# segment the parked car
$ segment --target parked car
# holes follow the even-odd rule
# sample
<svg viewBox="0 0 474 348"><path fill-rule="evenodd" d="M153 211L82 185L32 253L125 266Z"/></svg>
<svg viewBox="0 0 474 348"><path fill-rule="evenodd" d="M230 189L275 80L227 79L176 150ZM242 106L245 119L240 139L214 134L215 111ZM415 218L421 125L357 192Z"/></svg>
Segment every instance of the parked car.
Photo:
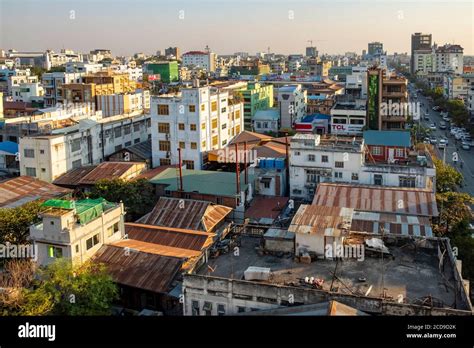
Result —
<svg viewBox="0 0 474 348"><path fill-rule="evenodd" d="M429 127L430 130L436 130L437 128L436 129L436 124L435 123L431 123Z"/></svg>
<svg viewBox="0 0 474 348"><path fill-rule="evenodd" d="M428 120L430 120L429 115L428 111L427 113L426 111L424 115L424 120L430 121Z"/></svg>
<svg viewBox="0 0 474 348"><path fill-rule="evenodd" d="M447 127L446 122L442 122L444 121L440 122L439 128L440 130L444 130L448 128Z"/></svg>
<svg viewBox="0 0 474 348"><path fill-rule="evenodd" d="M438 148L443 149L447 147L447 141L445 139L441 139L438 144Z"/></svg>
<svg viewBox="0 0 474 348"><path fill-rule="evenodd" d="M462 149L466 150L470 150L471 145L470 142L467 142L463 141L462 144Z"/></svg>
<svg viewBox="0 0 474 348"><path fill-rule="evenodd" d="M434 111L439 111L440 109L440 107L439 106L435 106L431 109Z"/></svg>
<svg viewBox="0 0 474 348"><path fill-rule="evenodd" d="M437 139L435 137L431 137L430 139L430 143L433 145L436 145L437 143Z"/></svg>

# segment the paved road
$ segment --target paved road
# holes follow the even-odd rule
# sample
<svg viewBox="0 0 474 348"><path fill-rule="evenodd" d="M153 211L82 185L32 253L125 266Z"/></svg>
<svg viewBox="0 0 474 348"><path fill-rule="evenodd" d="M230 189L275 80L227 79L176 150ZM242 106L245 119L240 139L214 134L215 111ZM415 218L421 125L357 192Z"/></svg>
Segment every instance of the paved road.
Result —
<svg viewBox="0 0 474 348"><path fill-rule="evenodd" d="M474 196L474 149L468 150L463 150L461 146L461 141L456 141L454 136L450 135L449 130L441 130L437 128L436 131L432 130L430 135L434 135L439 141L442 138L448 138L448 144L445 155L446 163L452 165L460 172L461 172L464 178L463 186L460 190ZM433 103L428 101L426 98L419 93L417 93L417 101L424 104L421 108L421 122L424 127L429 127L430 123L435 122L438 127L442 119L440 113L432 110ZM443 160L443 149L439 149L436 145L436 151L439 158ZM457 164L453 163L453 152L457 152L458 156L458 160ZM424 121L424 115L428 108L430 121ZM461 169L460 162L464 162ZM457 144L458 150L455 149Z"/></svg>

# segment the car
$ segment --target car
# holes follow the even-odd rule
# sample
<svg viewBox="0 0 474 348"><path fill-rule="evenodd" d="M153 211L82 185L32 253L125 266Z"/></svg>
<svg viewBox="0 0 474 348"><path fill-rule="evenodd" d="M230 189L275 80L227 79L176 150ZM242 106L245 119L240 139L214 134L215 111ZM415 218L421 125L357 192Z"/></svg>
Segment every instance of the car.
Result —
<svg viewBox="0 0 474 348"><path fill-rule="evenodd" d="M439 106L435 106L431 109L434 111L439 111L440 109L440 107Z"/></svg>
<svg viewBox="0 0 474 348"><path fill-rule="evenodd" d="M441 139L438 144L438 148L443 148L443 149L447 147L447 145L448 145L446 140L445 139Z"/></svg>
<svg viewBox="0 0 474 348"><path fill-rule="evenodd" d="M436 129L436 124L435 123L431 123L429 127L430 130L436 130L437 128Z"/></svg>
<svg viewBox="0 0 474 348"><path fill-rule="evenodd" d="M429 115L429 113L427 112L425 112L424 117L425 120L430 120Z"/></svg>
<svg viewBox="0 0 474 348"><path fill-rule="evenodd" d="M440 130L444 130L448 128L447 127L446 122L440 122L439 128Z"/></svg>
<svg viewBox="0 0 474 348"><path fill-rule="evenodd" d="M450 118L447 116L443 116L442 119L446 122L450 122Z"/></svg>
<svg viewBox="0 0 474 348"><path fill-rule="evenodd" d="M430 139L430 143L433 145L436 145L437 143L437 139L435 137L431 137Z"/></svg>
<svg viewBox="0 0 474 348"><path fill-rule="evenodd" d="M471 146L469 142L467 142L463 141L462 144L462 149L466 150L470 150L470 146Z"/></svg>

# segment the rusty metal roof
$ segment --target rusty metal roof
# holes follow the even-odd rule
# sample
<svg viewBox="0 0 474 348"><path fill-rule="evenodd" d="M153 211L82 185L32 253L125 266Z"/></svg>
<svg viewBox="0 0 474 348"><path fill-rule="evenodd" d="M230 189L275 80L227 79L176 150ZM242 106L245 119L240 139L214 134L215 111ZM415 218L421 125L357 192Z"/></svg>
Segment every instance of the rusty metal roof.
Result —
<svg viewBox="0 0 474 348"><path fill-rule="evenodd" d="M165 197L160 197L153 210L147 215L137 222L152 225L178 228L198 231L211 232L215 226L225 218L232 210L231 208L204 201L185 199L181 199Z"/></svg>
<svg viewBox="0 0 474 348"><path fill-rule="evenodd" d="M177 248L200 251L212 243L212 238L215 234L211 233L167 227L156 226L132 223L125 223L125 229L128 239L130 239Z"/></svg>
<svg viewBox="0 0 474 348"><path fill-rule="evenodd" d="M142 167L142 172L145 168L145 163L141 162L102 162L93 170L84 176L78 183L84 185L89 185L94 184L98 181L102 179L107 179L120 178L131 169L135 166Z"/></svg>
<svg viewBox="0 0 474 348"><path fill-rule="evenodd" d="M172 247L158 244L145 242L137 240L129 239L122 239L122 240L112 243L112 245L137 250L144 252L165 256L181 258L188 258L197 257L201 255L200 251Z"/></svg>
<svg viewBox="0 0 474 348"><path fill-rule="evenodd" d="M353 209L341 207L332 207L312 205L301 205L293 218L288 231L303 234L319 234L329 236L336 236L345 231L349 231L352 219Z"/></svg>
<svg viewBox="0 0 474 348"><path fill-rule="evenodd" d="M263 140L270 140L274 137L271 136L253 132L248 131L244 130L232 139L232 141L228 144L233 144L237 143L237 144L246 142L250 144L251 143L258 143Z"/></svg>
<svg viewBox="0 0 474 348"><path fill-rule="evenodd" d="M176 258L138 251L131 249L126 250L122 247L111 245L103 245L93 257L94 261L104 263L115 282L119 284L133 287L159 293L167 293L170 289L171 282L181 269L183 260Z"/></svg>
<svg viewBox="0 0 474 348"><path fill-rule="evenodd" d="M83 177L85 176L95 169L98 166L83 166L85 167L81 167L74 169L73 169L65 173L52 182L54 183L52 184L63 186L73 187L78 185Z"/></svg>
<svg viewBox="0 0 474 348"><path fill-rule="evenodd" d="M438 216L438 212L435 195L431 190L425 189L375 186L327 183L319 183L313 201L313 205L319 205L331 207L345 207L363 211L428 216Z"/></svg>
<svg viewBox="0 0 474 348"><path fill-rule="evenodd" d="M70 189L63 188L43 181L33 177L27 176L20 176L0 182L0 207L5 208L10 208L17 207L29 202L37 200L45 200L53 198L61 197L72 192Z"/></svg>

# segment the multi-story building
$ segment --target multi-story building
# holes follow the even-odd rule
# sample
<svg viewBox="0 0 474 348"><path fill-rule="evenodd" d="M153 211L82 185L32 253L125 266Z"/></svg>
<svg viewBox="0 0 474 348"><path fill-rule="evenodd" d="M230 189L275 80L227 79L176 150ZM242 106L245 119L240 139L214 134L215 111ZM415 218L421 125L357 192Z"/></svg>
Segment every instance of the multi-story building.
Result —
<svg viewBox="0 0 474 348"><path fill-rule="evenodd" d="M180 49L177 47L168 47L170 48L166 48L164 52L166 57L171 56L175 58L175 59L179 59L181 55L180 53Z"/></svg>
<svg viewBox="0 0 474 348"><path fill-rule="evenodd" d="M435 62L436 72L451 72L457 74L463 74L463 48L459 45L450 44L446 44L443 46L435 47Z"/></svg>
<svg viewBox="0 0 474 348"><path fill-rule="evenodd" d="M351 95L356 98L367 98L367 67L363 66L353 66L351 74L346 75L345 90L347 94Z"/></svg>
<svg viewBox="0 0 474 348"><path fill-rule="evenodd" d="M108 117L116 115L126 114L141 113L149 111L150 107L150 92L147 90L138 90L133 93L129 93L105 95L97 95L97 102L96 106L97 110L101 110L104 117Z"/></svg>
<svg viewBox="0 0 474 348"><path fill-rule="evenodd" d="M203 68L208 72L214 72L216 68L217 64L217 56L214 52L193 51L183 53L182 58L182 62L183 66L190 67L194 66L195 67L199 67Z"/></svg>
<svg viewBox="0 0 474 348"><path fill-rule="evenodd" d="M121 115L103 118L99 116L93 116L86 119L82 119L75 125L44 132L38 135L21 137L19 142L20 162L20 174L36 177L44 181L51 182L61 175L70 170L86 165L98 164L106 159L110 155L125 147L145 141L149 139L150 117L146 115L133 116Z"/></svg>
<svg viewBox="0 0 474 348"><path fill-rule="evenodd" d="M125 211L122 203L118 204L108 202L101 199L87 199L75 201L61 200L49 200L43 203L44 210L41 214L41 222L30 226L30 237L37 249L37 264L44 267L58 259L66 259L74 265L82 264L93 256L103 244L114 242L122 239L125 233L124 220Z"/></svg>
<svg viewBox="0 0 474 348"><path fill-rule="evenodd" d="M86 74L95 73L100 71L105 67L101 64L97 63L75 62L67 62L65 65L65 72L68 73L82 73Z"/></svg>
<svg viewBox="0 0 474 348"><path fill-rule="evenodd" d="M175 82L179 80L179 72L178 65L177 61L165 61L161 62L146 63L143 67L143 73L151 75L160 74L160 80L165 83Z"/></svg>
<svg viewBox="0 0 474 348"><path fill-rule="evenodd" d="M203 152L223 147L230 142L232 138L243 130L243 103L237 102L230 98L229 92L208 86L201 87L196 80L194 87L182 89L180 93L172 95L153 97L151 102L152 132L153 166L179 164L178 147L181 151L182 163L189 169L201 169L203 164Z"/></svg>
<svg viewBox="0 0 474 348"><path fill-rule="evenodd" d="M309 57L317 57L318 55L317 47L313 46L311 47L306 47L306 56Z"/></svg>
<svg viewBox="0 0 474 348"><path fill-rule="evenodd" d="M425 52L429 52L431 56L432 34L415 33L411 35L411 73L416 74L420 69L420 63L418 63L418 58L420 58L416 56L417 51ZM425 57L422 58L425 59Z"/></svg>
<svg viewBox="0 0 474 348"><path fill-rule="evenodd" d="M344 98L338 98L330 111L331 117L331 133L335 134L350 135L361 135L366 123L367 112L365 99L355 99L348 96Z"/></svg>
<svg viewBox="0 0 474 348"><path fill-rule="evenodd" d="M433 72L435 69L435 55L431 48L430 49L422 50L421 49L413 51L413 57L411 57L412 67L413 74L425 76L429 73Z"/></svg>
<svg viewBox="0 0 474 348"><path fill-rule="evenodd" d="M44 90L39 82L35 82L33 83L21 83L17 86L12 86L12 95L13 101L28 102L35 102L43 100Z"/></svg>
<svg viewBox="0 0 474 348"><path fill-rule="evenodd" d="M8 77L7 86L7 93L8 95L12 95L13 87L19 87L21 83L22 84L27 83L35 83L39 82L38 77L39 76L34 76L30 75L30 69L25 70L27 71L20 72L16 75L13 75Z"/></svg>
<svg viewBox="0 0 474 348"><path fill-rule="evenodd" d="M459 98L465 101L468 99L468 93L474 86L474 74L472 73L470 74L462 74L458 76L448 75L443 75L443 94L445 98L450 99L457 99Z"/></svg>
<svg viewBox="0 0 474 348"><path fill-rule="evenodd" d="M368 55L372 57L374 57L381 56L383 53L383 43L379 42L370 42L372 43L368 43Z"/></svg>
<svg viewBox="0 0 474 348"><path fill-rule="evenodd" d="M316 76L322 79L327 78L329 75L329 70L332 66L332 65L331 61L323 61L318 58L312 58L307 61L307 66L309 70L309 74L312 76Z"/></svg>
<svg viewBox="0 0 474 348"><path fill-rule="evenodd" d="M44 73L42 76L42 84L45 90L44 97L44 106L47 107L55 106L59 103L64 103L64 100L62 92L62 86L66 84L75 83L81 83L81 78L84 73L77 73L73 72L69 73L65 72L53 72L51 73Z"/></svg>
<svg viewBox="0 0 474 348"><path fill-rule="evenodd" d="M302 89L301 85L287 85L282 87L278 88L278 106L280 113L281 131L288 131L292 130L294 123L302 119L306 114L307 91Z"/></svg>
<svg viewBox="0 0 474 348"><path fill-rule="evenodd" d="M255 114L258 110L264 110L273 107L274 103L274 90L272 85L263 85L257 82L251 82L247 84L246 88L241 90L240 93L242 94L244 105L244 122L245 128L249 130L251 129L252 119Z"/></svg>
<svg viewBox="0 0 474 348"><path fill-rule="evenodd" d="M364 137L324 136L313 134L297 134L292 137L290 145L290 196L296 198L310 201L313 197L317 185L322 182L348 183L385 186L413 187L434 189L436 171L428 152L411 150L410 132L390 131L370 131L364 133Z"/></svg>

